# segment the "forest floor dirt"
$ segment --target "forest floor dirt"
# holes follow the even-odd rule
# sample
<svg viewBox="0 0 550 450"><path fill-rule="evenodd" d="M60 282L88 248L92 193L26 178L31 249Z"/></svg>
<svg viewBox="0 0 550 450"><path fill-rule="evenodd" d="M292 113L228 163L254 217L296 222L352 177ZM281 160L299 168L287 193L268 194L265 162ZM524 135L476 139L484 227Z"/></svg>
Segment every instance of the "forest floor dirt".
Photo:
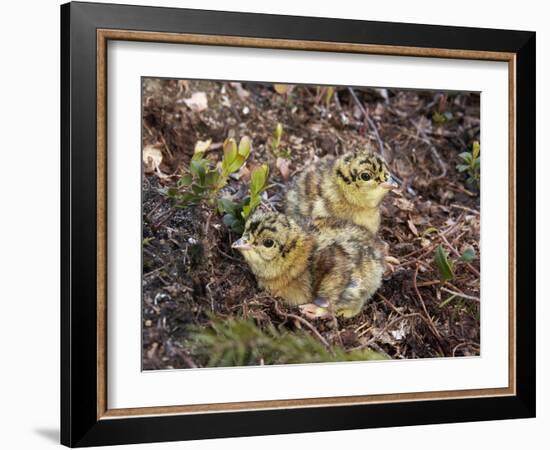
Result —
<svg viewBox="0 0 550 450"><path fill-rule="evenodd" d="M313 332L298 321L289 319L288 313L300 315L298 308L290 307L258 288L254 277L239 253L231 249L231 243L240 237L226 228L219 213L205 204L177 210L164 193L187 171L197 141L213 140L207 155L215 161L220 159L225 138L248 136L253 140L248 169L266 162L270 167L269 186L263 197L264 207L282 211L285 188L292 178L315 159L368 145L380 152L403 183L400 190L389 194L383 202L380 235L389 245L389 254L397 260L378 292L355 318L315 319L310 324L330 344L337 343L348 349L363 345L395 359L480 355L479 249L480 223L479 193L457 169L460 153L471 151L474 141L479 141L480 113L479 94L383 89L335 87L330 98L326 89L304 86L286 87L272 84L143 79L143 147L159 149L153 168L150 160L145 162L142 188L143 246L142 348L144 369L201 367L206 363L188 344L190 326L207 326L213 315L220 318L239 317L253 319L261 328L271 324L281 329ZM288 173L279 170L269 143L277 123L283 124L283 146L290 150ZM442 284L434 254L439 245L453 262L454 278ZM242 179L231 178L224 192L239 196L247 175L241 173ZM472 249L476 255L467 262L460 256Z"/></svg>

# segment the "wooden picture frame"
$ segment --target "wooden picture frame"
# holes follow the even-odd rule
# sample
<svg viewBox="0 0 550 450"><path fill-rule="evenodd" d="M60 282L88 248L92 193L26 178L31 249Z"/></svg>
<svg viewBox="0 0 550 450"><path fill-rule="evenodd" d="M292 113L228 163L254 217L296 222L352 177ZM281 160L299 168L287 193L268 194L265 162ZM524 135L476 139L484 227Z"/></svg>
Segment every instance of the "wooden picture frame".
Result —
<svg viewBox="0 0 550 450"><path fill-rule="evenodd" d="M61 143L61 201L62 207L61 228L61 442L69 447L335 430L453 422L535 417L535 35L531 32L374 22L85 3L69 3L61 7ZM106 275L107 268L106 189L106 142L107 131L106 102L107 44L108 40L117 40L316 51L506 61L509 68L509 243L509 386L504 388L400 394L210 404L198 406L180 405L127 409L110 409L107 404L106 345L107 340Z"/></svg>

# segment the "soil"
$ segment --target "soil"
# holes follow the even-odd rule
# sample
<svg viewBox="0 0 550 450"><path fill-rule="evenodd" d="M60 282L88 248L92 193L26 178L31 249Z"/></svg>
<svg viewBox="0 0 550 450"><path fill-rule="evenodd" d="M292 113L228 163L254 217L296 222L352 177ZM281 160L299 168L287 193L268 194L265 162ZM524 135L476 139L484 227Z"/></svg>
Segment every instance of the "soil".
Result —
<svg viewBox="0 0 550 450"><path fill-rule="evenodd" d="M199 368L207 363L194 353L188 342L190 325L207 325L213 316L251 318L261 327L271 324L291 330L311 331L294 320L289 320L285 313L300 314L298 309L287 305L258 288L254 278L240 254L229 245L240 236L228 230L216 210L205 204L182 209L174 208L165 191L186 173L197 141L213 140L207 155L215 162L222 158L222 143L228 137L250 136L253 146L246 168L267 162L270 169L269 187L263 198L262 208L282 210L285 189L292 177L315 159L369 145L384 156L394 174L402 181L400 190L387 196L382 206L381 236L389 245L389 253L395 260L381 287L359 315L350 319L317 319L309 322L327 342L350 349L365 345L394 359L480 355L479 192L457 168L460 153L472 150L473 141L479 141L480 101L477 93L334 87L330 98L326 88L249 83L147 79L143 82L143 146L159 149L163 160L154 168L145 163L142 190L143 242L143 369ZM269 142L278 122L284 127L282 146L290 152L288 177L279 170ZM435 258L435 250L440 245L453 262L454 279L442 284ZM224 187L223 195L241 196L248 183L244 170ZM207 106L188 101L194 93L206 93ZM466 249L474 249L475 259L466 263L460 257Z"/></svg>

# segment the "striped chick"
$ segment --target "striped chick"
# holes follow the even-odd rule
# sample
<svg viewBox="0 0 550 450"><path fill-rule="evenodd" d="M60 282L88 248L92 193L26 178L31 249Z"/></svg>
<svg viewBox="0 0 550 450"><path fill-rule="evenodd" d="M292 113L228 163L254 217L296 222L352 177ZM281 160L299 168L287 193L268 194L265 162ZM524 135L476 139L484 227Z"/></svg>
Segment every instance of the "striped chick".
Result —
<svg viewBox="0 0 550 450"><path fill-rule="evenodd" d="M297 178L287 193L286 200L286 213L300 224L304 224L311 220L315 221L322 218L334 218L346 220L366 228L373 233L377 233L380 223L380 211L379 206L387 192L397 186L385 161L378 155L367 150L349 152L337 158L328 156L307 167Z"/></svg>
<svg viewBox="0 0 550 450"><path fill-rule="evenodd" d="M301 305L302 312L309 317L318 317L333 314L346 317L352 317L358 314L367 300L371 297L381 284L383 269L383 254L381 241L363 228L347 222L332 218L322 219L303 228L290 218L281 213L256 213L248 220L242 237L232 245L240 250L255 276L260 287L265 289L292 305Z"/></svg>

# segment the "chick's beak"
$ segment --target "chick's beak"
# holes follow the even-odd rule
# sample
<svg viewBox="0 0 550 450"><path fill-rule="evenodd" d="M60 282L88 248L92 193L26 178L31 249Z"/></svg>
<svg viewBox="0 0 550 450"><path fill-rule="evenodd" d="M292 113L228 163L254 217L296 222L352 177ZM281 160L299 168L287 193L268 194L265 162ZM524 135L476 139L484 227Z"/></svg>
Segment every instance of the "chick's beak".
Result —
<svg viewBox="0 0 550 450"><path fill-rule="evenodd" d="M231 247L238 250L242 251L246 250L250 250L252 247L250 243L248 243L246 239L241 237L241 238L234 242Z"/></svg>
<svg viewBox="0 0 550 450"><path fill-rule="evenodd" d="M391 190L395 189L399 187L399 185L396 179L391 175L390 175L386 181L380 185L382 187L386 189Z"/></svg>

